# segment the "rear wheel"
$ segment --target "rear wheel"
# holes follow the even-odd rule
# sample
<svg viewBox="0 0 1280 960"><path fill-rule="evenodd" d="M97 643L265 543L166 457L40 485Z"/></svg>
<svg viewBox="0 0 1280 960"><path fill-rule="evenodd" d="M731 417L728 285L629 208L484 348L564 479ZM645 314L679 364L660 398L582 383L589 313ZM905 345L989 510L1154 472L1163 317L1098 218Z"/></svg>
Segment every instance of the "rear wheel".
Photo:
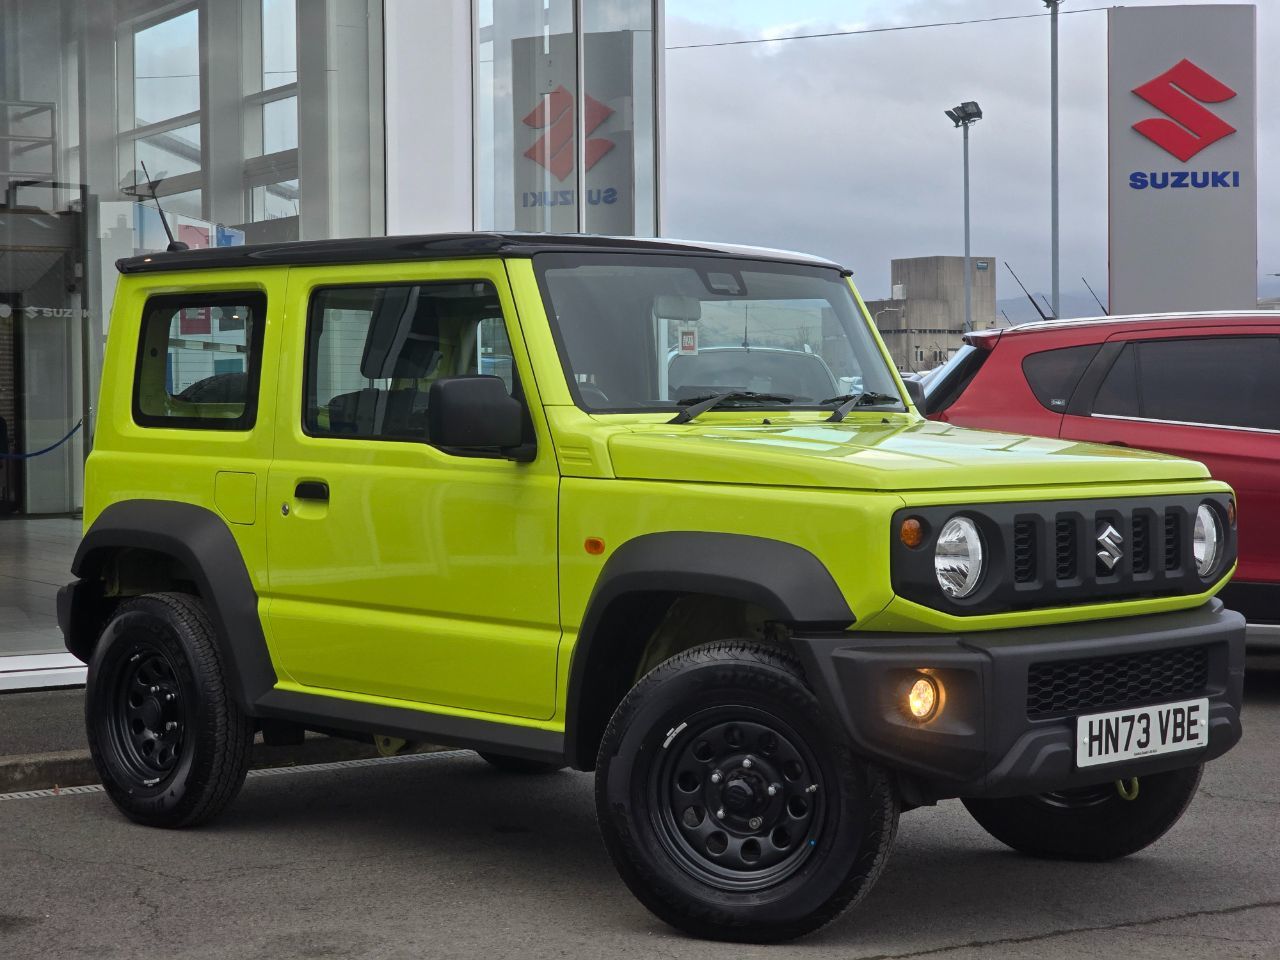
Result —
<svg viewBox="0 0 1280 960"><path fill-rule="evenodd" d="M125 602L104 629L90 661L86 689L86 724L92 758L108 795L125 815L143 824L165 827L189 827L215 816L236 796L245 778L254 729L229 694L209 618L199 600L185 594L155 593Z"/></svg>
<svg viewBox="0 0 1280 960"><path fill-rule="evenodd" d="M1022 797L995 799L965 799L963 803L976 820L989 834L1017 851L1042 858L1089 861L1112 860L1132 854L1154 843L1181 818L1196 793L1203 769L1202 765L1128 780L1114 781L1087 787Z"/></svg>
<svg viewBox="0 0 1280 960"><path fill-rule="evenodd" d="M606 846L629 889L660 919L695 936L737 941L772 942L796 938L825 924L870 890L888 857L896 830L898 806L885 771L854 756L846 740L824 715L794 660L782 652L750 642L720 642L689 650L660 665L639 682L618 707L604 735L596 770L597 811Z"/></svg>

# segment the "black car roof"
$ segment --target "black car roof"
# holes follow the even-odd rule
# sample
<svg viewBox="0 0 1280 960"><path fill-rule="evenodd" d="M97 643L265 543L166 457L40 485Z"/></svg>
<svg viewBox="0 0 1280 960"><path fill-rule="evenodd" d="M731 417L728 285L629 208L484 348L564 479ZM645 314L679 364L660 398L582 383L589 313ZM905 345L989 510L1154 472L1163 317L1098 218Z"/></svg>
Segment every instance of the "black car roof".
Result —
<svg viewBox="0 0 1280 960"><path fill-rule="evenodd" d="M493 257L526 257L545 252L612 252L697 255L712 255L737 259L774 261L839 269L847 275L851 272L831 260L792 252L755 247L661 239L565 234L479 232L304 241L208 248L142 255L118 260L116 266L121 273L163 272L228 267L340 264L375 262Z"/></svg>

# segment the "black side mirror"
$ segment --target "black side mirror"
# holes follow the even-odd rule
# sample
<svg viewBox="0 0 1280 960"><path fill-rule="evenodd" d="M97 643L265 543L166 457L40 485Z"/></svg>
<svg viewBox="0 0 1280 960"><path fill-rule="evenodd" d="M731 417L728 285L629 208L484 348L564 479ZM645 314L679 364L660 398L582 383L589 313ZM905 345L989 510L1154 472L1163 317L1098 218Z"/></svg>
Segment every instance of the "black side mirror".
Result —
<svg viewBox="0 0 1280 960"><path fill-rule="evenodd" d="M504 380L494 376L458 376L437 380L430 387L428 399L428 437L433 445L467 451L494 451L515 459L532 459L523 448L523 405L509 395Z"/></svg>
<svg viewBox="0 0 1280 960"><path fill-rule="evenodd" d="M924 388L920 381L913 379L904 379L904 383L908 396L913 404L922 414L925 413L925 395Z"/></svg>

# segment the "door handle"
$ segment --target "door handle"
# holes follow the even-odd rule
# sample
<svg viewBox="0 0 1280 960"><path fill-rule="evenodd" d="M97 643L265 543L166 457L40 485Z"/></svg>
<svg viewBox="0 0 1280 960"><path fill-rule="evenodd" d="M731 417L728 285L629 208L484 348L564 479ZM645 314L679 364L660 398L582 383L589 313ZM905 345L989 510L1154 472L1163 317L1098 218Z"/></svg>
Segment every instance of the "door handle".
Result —
<svg viewBox="0 0 1280 960"><path fill-rule="evenodd" d="M295 499L325 502L329 502L329 488L326 482L320 481L301 481L295 486Z"/></svg>

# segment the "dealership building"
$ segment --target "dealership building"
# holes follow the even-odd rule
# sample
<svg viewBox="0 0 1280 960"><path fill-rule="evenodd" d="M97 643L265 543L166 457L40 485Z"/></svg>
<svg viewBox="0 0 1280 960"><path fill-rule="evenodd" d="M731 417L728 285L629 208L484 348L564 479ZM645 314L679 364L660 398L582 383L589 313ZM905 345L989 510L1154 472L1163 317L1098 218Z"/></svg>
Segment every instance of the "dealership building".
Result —
<svg viewBox="0 0 1280 960"><path fill-rule="evenodd" d="M82 464L91 441L97 383L119 257L164 249L168 241L151 195L153 190L179 239L193 247L290 240L486 229L654 235L658 230L662 0L215 0L6 0L0 11L0 514L73 514L82 504ZM233 372L241 359L229 355L218 372Z"/></svg>

